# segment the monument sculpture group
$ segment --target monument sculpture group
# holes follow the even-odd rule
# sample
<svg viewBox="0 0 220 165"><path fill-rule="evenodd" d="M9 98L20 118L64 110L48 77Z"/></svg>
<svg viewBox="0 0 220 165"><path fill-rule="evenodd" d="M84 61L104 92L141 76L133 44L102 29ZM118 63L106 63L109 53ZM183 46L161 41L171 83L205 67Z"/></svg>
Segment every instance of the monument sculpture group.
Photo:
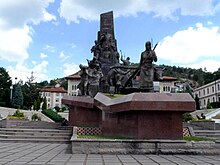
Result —
<svg viewBox="0 0 220 165"><path fill-rule="evenodd" d="M154 93L153 80L161 80L161 75L153 63L157 61L157 57L155 52L156 44L153 49L151 44L148 40L145 44L145 50L141 53L139 66L131 66L129 57L123 59L118 52L117 45L117 41L115 38L114 31L113 12L102 13L100 17L100 30L97 39L91 49L94 57L89 61L87 66L80 65L80 71L81 81L79 85L81 96L65 96L62 101L62 103L68 105L70 108L69 117L70 125L84 127L99 127L104 135L116 135L141 139L182 139L183 135L182 130L182 114L186 112L190 112L195 110L195 105L194 101L189 94L176 94ZM119 93L124 95L114 99L109 98L105 93Z"/></svg>

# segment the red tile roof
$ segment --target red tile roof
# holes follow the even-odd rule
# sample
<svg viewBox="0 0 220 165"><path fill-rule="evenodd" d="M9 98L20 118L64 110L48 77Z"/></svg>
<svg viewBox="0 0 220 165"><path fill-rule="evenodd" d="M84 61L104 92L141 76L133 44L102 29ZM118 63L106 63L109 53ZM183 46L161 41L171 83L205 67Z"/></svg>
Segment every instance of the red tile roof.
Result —
<svg viewBox="0 0 220 165"><path fill-rule="evenodd" d="M162 81L176 81L177 79L178 78L167 76L162 76Z"/></svg>
<svg viewBox="0 0 220 165"><path fill-rule="evenodd" d="M80 75L71 75L64 78L68 79L81 79Z"/></svg>
<svg viewBox="0 0 220 165"><path fill-rule="evenodd" d="M53 87L51 88L43 88L42 87L41 92L48 92L61 93L67 93L67 91L62 87Z"/></svg>

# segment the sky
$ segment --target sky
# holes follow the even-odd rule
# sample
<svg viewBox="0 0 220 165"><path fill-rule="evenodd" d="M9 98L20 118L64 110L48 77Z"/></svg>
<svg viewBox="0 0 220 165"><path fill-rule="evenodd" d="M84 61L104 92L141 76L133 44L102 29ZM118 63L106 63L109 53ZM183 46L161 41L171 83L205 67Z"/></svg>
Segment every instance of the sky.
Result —
<svg viewBox="0 0 220 165"><path fill-rule="evenodd" d="M123 56L129 56L132 63L138 63L146 41L150 40L154 46L158 41L158 45L155 51L158 57L157 65L163 64L175 66L207 69L206 70L212 73L220 68L220 0L134 0L35 0L0 0L0 67L5 67L14 82L15 77L24 81L33 73L38 82L64 77L73 74L79 70L79 64L86 64L86 59L92 59L93 56L90 50L97 38L97 33L100 28L99 18L101 13L107 12L112 10L114 13L114 20L115 36L117 40L117 46Z"/></svg>

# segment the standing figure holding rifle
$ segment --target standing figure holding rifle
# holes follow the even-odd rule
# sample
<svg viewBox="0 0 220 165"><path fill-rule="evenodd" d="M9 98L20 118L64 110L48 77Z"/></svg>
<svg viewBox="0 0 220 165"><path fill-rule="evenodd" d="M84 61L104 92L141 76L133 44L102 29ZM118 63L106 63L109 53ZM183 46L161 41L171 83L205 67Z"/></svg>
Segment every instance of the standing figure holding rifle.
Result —
<svg viewBox="0 0 220 165"><path fill-rule="evenodd" d="M140 72L140 87L141 91L146 92L154 92L153 82L154 78L154 70L153 61L157 62L157 57L155 52L154 49L155 49L157 45L157 43L152 51L151 46L151 42L149 41L147 41L145 45L146 49L145 51L141 53L141 58L139 66Z"/></svg>

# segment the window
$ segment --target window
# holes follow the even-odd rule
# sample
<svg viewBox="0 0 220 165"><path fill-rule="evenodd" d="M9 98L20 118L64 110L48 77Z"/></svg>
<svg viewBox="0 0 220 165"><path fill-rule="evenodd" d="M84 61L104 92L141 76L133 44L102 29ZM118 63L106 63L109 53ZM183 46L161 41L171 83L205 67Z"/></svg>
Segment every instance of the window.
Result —
<svg viewBox="0 0 220 165"><path fill-rule="evenodd" d="M198 95L199 95L200 98L200 90Z"/></svg>
<svg viewBox="0 0 220 165"><path fill-rule="evenodd" d="M206 106L206 100L204 100L204 106Z"/></svg>
<svg viewBox="0 0 220 165"><path fill-rule="evenodd" d="M218 92L220 89L220 85L218 83Z"/></svg>
<svg viewBox="0 0 220 165"><path fill-rule="evenodd" d="M49 97L47 101L50 102L50 98Z"/></svg>
<svg viewBox="0 0 220 165"><path fill-rule="evenodd" d="M60 94L61 93L56 93L56 96L59 96Z"/></svg>
<svg viewBox="0 0 220 165"><path fill-rule="evenodd" d="M209 94L209 88L207 88L207 94Z"/></svg>
<svg viewBox="0 0 220 165"><path fill-rule="evenodd" d="M163 88L163 91L165 91L165 85Z"/></svg>
<svg viewBox="0 0 220 165"><path fill-rule="evenodd" d="M203 95L205 95L205 88L203 91Z"/></svg>
<svg viewBox="0 0 220 165"><path fill-rule="evenodd" d="M56 98L56 102L59 102L59 98Z"/></svg>
<svg viewBox="0 0 220 165"><path fill-rule="evenodd" d="M168 85L168 91L170 91L170 87Z"/></svg>
<svg viewBox="0 0 220 165"><path fill-rule="evenodd" d="M212 86L212 91L214 94L214 86Z"/></svg>
<svg viewBox="0 0 220 165"><path fill-rule="evenodd" d="M50 93L48 91L48 96L50 96Z"/></svg>
<svg viewBox="0 0 220 165"><path fill-rule="evenodd" d="M48 108L50 108L50 104L48 104Z"/></svg>
<svg viewBox="0 0 220 165"><path fill-rule="evenodd" d="M215 97L213 97L213 102L215 102Z"/></svg>

